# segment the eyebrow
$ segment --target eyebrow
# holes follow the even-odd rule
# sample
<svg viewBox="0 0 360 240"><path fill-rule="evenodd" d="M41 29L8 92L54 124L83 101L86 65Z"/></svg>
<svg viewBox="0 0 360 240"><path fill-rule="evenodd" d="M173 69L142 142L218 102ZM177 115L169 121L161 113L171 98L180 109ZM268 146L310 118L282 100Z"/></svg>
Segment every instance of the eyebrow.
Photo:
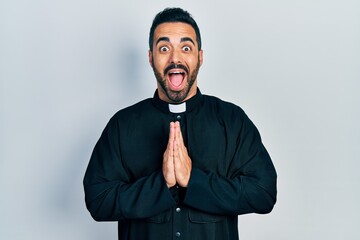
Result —
<svg viewBox="0 0 360 240"><path fill-rule="evenodd" d="M189 41L194 45L195 45L194 41L189 37L184 37L180 39L180 42L184 42ZM156 46L159 42L163 41L170 42L170 39L167 37L160 37L156 42Z"/></svg>
<svg viewBox="0 0 360 240"><path fill-rule="evenodd" d="M159 42L163 41L170 42L170 39L167 37L161 37L157 40L156 44L157 46Z"/></svg>
<svg viewBox="0 0 360 240"><path fill-rule="evenodd" d="M189 37L184 37L182 38L181 38L180 42L184 42L189 41L194 45L195 45L194 41Z"/></svg>

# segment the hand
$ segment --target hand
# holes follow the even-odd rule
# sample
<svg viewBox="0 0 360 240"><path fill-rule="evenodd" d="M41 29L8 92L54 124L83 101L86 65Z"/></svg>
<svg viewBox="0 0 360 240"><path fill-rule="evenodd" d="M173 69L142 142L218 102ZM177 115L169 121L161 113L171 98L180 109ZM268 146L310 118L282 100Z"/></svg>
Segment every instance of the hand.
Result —
<svg viewBox="0 0 360 240"><path fill-rule="evenodd" d="M188 154L187 149L186 147L185 147L179 122L175 122L175 132L174 153L174 164L176 181L179 185L183 187L187 187L189 181L192 168L192 162Z"/></svg>
<svg viewBox="0 0 360 240"><path fill-rule="evenodd" d="M163 164L162 169L164 177L165 180L168 187L168 188L173 187L176 183L175 171L174 164L174 151L175 131L175 125L172 121L170 124L170 130L168 143L167 148L165 151L163 155Z"/></svg>
<svg viewBox="0 0 360 240"><path fill-rule="evenodd" d="M164 153L163 160L163 173L166 183L169 188L174 186L177 182L181 187L187 187L190 177L192 167L192 163L184 143L179 122L171 122L170 125L169 141L168 142L167 148Z"/></svg>

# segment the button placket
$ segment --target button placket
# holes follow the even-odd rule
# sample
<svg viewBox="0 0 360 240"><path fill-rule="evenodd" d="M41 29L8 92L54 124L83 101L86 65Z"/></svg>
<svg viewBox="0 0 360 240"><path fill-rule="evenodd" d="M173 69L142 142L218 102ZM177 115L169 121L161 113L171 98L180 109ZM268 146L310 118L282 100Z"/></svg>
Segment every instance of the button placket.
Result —
<svg viewBox="0 0 360 240"><path fill-rule="evenodd" d="M185 237L186 238L183 231L186 229L186 214L185 216L182 208L181 205L177 205L173 210L174 212L173 217L174 223L173 227L174 231L173 234L173 239L181 239Z"/></svg>

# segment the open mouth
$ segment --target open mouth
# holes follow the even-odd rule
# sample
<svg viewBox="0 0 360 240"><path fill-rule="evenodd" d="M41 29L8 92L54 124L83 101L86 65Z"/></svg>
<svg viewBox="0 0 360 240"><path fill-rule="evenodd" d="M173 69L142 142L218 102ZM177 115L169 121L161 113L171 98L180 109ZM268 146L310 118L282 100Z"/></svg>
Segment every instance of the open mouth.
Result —
<svg viewBox="0 0 360 240"><path fill-rule="evenodd" d="M174 70L170 70L167 75L168 77L169 82L172 86L174 89L179 88L182 84L185 78L186 74L186 72L184 70L180 69L172 69Z"/></svg>

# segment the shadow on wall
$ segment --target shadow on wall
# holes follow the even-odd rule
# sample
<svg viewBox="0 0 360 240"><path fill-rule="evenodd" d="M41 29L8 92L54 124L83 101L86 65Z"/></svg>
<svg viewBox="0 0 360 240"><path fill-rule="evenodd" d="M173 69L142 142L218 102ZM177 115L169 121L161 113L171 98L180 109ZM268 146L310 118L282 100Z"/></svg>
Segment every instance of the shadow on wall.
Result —
<svg viewBox="0 0 360 240"><path fill-rule="evenodd" d="M145 48L140 48L134 45L129 45L121 50L120 54L119 65L120 72L119 77L123 87L121 91L127 102L126 106L131 105L138 101L151 96L148 95L149 89L152 94L155 89L151 87L155 80L153 76L150 80L149 78L152 74L152 69L148 62L148 58L146 50L142 51Z"/></svg>
<svg viewBox="0 0 360 240"><path fill-rule="evenodd" d="M50 206L47 208L58 217L58 221L66 222L70 229L78 228L84 231L83 235L89 235L85 239L96 239L100 236L105 239L114 239L117 233L116 229L109 232L109 228L113 228L115 223L111 223L101 224L94 222L86 208L84 198L84 192L82 182L92 151L102 131L105 126L103 122L104 116L112 116L118 110L122 108L133 104L143 97L145 91L147 86L143 80L144 72L153 70L147 65L143 64L141 58L147 60L147 55L140 53L133 45L121 48L119 61L114 64L115 68L113 69L116 74L112 82L107 80L100 82L103 84L111 84L109 94L114 94L110 98L104 96L106 100L115 98L115 102L107 103L112 107L105 106L96 113L92 107L84 114L80 114L75 117L82 118L74 120L79 123L84 122L71 137L65 145L68 149L58 157L60 169L52 175L51 184L49 184L47 191L50 197ZM59 146L57 151L63 151ZM93 228L94 223L99 228ZM97 97L101 98L103 96L99 95Z"/></svg>

